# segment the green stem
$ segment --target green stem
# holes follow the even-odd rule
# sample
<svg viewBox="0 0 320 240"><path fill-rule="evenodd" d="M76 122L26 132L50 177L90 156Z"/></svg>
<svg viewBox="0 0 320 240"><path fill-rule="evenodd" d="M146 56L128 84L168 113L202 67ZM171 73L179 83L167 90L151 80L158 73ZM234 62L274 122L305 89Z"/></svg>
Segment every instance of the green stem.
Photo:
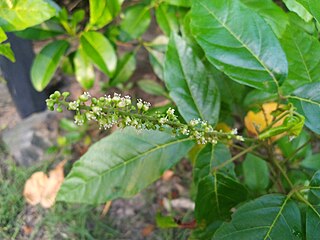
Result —
<svg viewBox="0 0 320 240"><path fill-rule="evenodd" d="M247 153L252 151L260 145L253 145L239 153L233 157L224 162L213 168L213 172L214 172L233 162L234 161Z"/></svg>

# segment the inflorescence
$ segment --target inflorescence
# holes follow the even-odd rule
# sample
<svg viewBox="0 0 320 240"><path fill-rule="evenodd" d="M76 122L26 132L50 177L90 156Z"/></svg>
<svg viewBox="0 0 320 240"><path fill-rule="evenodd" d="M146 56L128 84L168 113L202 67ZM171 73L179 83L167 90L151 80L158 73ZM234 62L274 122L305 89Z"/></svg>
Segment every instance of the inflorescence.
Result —
<svg viewBox="0 0 320 240"><path fill-rule="evenodd" d="M55 91L46 102L49 110L53 111L55 109L59 112L63 112L63 107L76 112L74 118L76 124L81 125L88 121L97 121L101 129L108 129L116 125L121 128L129 126L139 129L150 129L163 131L166 127L170 127L172 132L176 135L183 135L196 140L198 144L203 144L210 143L215 144L220 140L236 139L242 141L244 140L242 136L237 135L237 128L228 133L216 130L206 121L199 119L195 119L190 121L186 124L179 121L174 109L170 108L164 113L155 112L151 114L147 111L151 108L151 104L140 99L134 104L129 96L122 97L121 95L116 93L112 96L110 95L98 98L92 97L87 91L76 100L69 103L66 99L71 94L67 92L62 93Z"/></svg>

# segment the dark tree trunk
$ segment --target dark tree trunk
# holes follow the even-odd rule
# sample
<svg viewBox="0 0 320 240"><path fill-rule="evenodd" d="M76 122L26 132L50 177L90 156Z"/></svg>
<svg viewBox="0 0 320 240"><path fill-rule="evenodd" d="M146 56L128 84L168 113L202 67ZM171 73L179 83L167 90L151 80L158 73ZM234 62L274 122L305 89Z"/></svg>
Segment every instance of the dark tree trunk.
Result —
<svg viewBox="0 0 320 240"><path fill-rule="evenodd" d="M39 112L46 109L45 99L47 98L47 94L44 92L37 92L33 87L31 82L30 73L32 63L34 58L34 54L31 41L22 39L17 37L13 33L8 33L7 35L16 59L16 62L14 63L3 57L0 58L0 67L4 77L6 79L8 88L13 99L17 109L21 117L24 118L35 112Z"/></svg>

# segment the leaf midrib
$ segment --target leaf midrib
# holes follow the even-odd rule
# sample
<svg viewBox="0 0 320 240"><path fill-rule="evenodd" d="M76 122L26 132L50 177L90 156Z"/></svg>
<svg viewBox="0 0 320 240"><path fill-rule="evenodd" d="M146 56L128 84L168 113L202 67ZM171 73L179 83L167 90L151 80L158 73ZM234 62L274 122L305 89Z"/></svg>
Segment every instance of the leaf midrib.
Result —
<svg viewBox="0 0 320 240"><path fill-rule="evenodd" d="M292 38L295 45L302 61L302 62L307 74L309 82L313 82L311 76L309 72L309 70L307 66L304 58L302 52L301 52L299 47L294 36L293 37L291 32L291 34Z"/></svg>
<svg viewBox="0 0 320 240"><path fill-rule="evenodd" d="M189 83L188 78L182 63L181 60L182 59L180 55L180 51L176 48L177 53L179 62L179 65L181 69L186 83L188 88L188 90L192 98L192 102L193 102L196 108L196 110L200 116L200 118L203 120L207 120L207 121L210 119L205 119L199 108L197 101L196 103L196 98L195 98L190 86L191 83ZM188 46L184 46L187 48L188 48ZM195 55L194 57L196 58Z"/></svg>
<svg viewBox="0 0 320 240"><path fill-rule="evenodd" d="M279 210L279 211L276 216L269 228L269 229L264 238L264 240L266 240L269 236L270 238L270 235L275 225L283 211L284 208L291 196L292 195L288 195L285 200L282 204Z"/></svg>

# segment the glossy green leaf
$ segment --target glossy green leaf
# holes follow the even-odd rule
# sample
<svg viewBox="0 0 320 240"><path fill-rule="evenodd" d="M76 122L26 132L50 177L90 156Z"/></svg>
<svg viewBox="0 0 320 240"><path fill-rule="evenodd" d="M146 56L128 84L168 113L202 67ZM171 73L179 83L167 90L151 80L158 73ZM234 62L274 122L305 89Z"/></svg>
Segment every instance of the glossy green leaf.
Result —
<svg viewBox="0 0 320 240"><path fill-rule="evenodd" d="M232 157L228 147L221 143L216 144L218 145L212 146L212 144L207 144L199 153L196 159L194 167L193 174L194 181L196 184L202 179L210 175L213 168L228 160ZM230 176L235 177L234 166L233 162L218 170L221 172L225 174Z"/></svg>
<svg viewBox="0 0 320 240"><path fill-rule="evenodd" d="M316 28L316 27L313 21L306 22L302 19L295 13L294 12L290 12L286 14L289 16L290 25L296 27L294 28L298 28L303 31L311 35L315 36L317 31Z"/></svg>
<svg viewBox="0 0 320 240"><path fill-rule="evenodd" d="M76 29L78 24L84 20L85 16L85 10L83 9L79 9L75 11L74 11L72 15L70 23L71 27Z"/></svg>
<svg viewBox="0 0 320 240"><path fill-rule="evenodd" d="M182 38L175 34L171 35L171 36L166 55L164 71L164 77L166 85L169 91L170 96L176 104L180 113L185 120L188 121L199 118L208 121L208 123L214 125L217 123L220 109L220 95L216 83L199 58L195 55L193 51Z"/></svg>
<svg viewBox="0 0 320 240"><path fill-rule="evenodd" d="M310 205L307 209L306 216L306 239L309 240L315 240L319 238L320 234L320 206L316 206L310 207Z"/></svg>
<svg viewBox="0 0 320 240"><path fill-rule="evenodd" d="M150 24L151 20L150 10L148 6L141 4L136 4L126 9L125 13L124 14L124 18L121 23L120 27L124 33L123 36L124 40L128 40L137 38L141 36L148 28Z"/></svg>
<svg viewBox="0 0 320 240"><path fill-rule="evenodd" d="M6 40L7 38L7 36L3 29L0 27L0 43Z"/></svg>
<svg viewBox="0 0 320 240"><path fill-rule="evenodd" d="M200 0L193 3L191 14L191 28L194 36L205 52L208 59L211 63L234 80L252 87L265 90L272 92L277 91L279 84L286 78L288 70L287 61L284 53L277 39L270 26L256 13L238 0L216 0L214 1Z"/></svg>
<svg viewBox="0 0 320 240"><path fill-rule="evenodd" d="M274 32L278 37L281 37L289 23L288 17L286 13L276 4L271 0L258 1L256 0L241 0L241 2L245 3L245 5L257 12L260 16L262 16L265 20L270 26Z"/></svg>
<svg viewBox="0 0 320 240"><path fill-rule="evenodd" d="M320 227L319 229L320 223L320 171L317 171L312 178L309 186L310 188L308 196L308 200L310 203L310 205L308 205L306 216L306 235L307 239L317 239L320 235Z"/></svg>
<svg viewBox="0 0 320 240"><path fill-rule="evenodd" d="M301 167L302 165L302 167L314 170L320 170L320 153L312 155L311 155L304 159L300 164Z"/></svg>
<svg viewBox="0 0 320 240"><path fill-rule="evenodd" d="M66 41L62 40L58 40L50 43L43 48L36 57L32 65L31 72L31 77L32 83L34 87L37 91L41 91L47 86L54 74L59 65L60 60L68 48L70 44Z"/></svg>
<svg viewBox="0 0 320 240"><path fill-rule="evenodd" d="M303 4L296 0L283 0L283 1L288 9L293 12L294 12L305 21L308 22L313 18L309 11L306 8Z"/></svg>
<svg viewBox="0 0 320 240"><path fill-rule="evenodd" d="M81 45L85 53L98 68L104 73L109 76L113 76L116 69L117 57L114 49L108 39L98 32L89 31L83 33L80 39Z"/></svg>
<svg viewBox="0 0 320 240"><path fill-rule="evenodd" d="M9 0L7 1L0 1L0 26L6 31L18 31L41 23L51 18L56 14L56 10L54 6L48 1L42 0L17 0L13 1Z"/></svg>
<svg viewBox="0 0 320 240"><path fill-rule="evenodd" d="M286 53L288 61L289 67L289 72L288 77L283 84L282 87L284 94L289 94L299 87L305 84L320 81L320 44L318 40L314 37L297 28L292 27L288 27L286 32L281 40L283 48Z"/></svg>
<svg viewBox="0 0 320 240"><path fill-rule="evenodd" d="M302 231L300 211L296 203L285 196L272 194L273 195L266 195L249 202L243 205L232 215L232 219L230 223L226 223L221 226L214 235L213 239L217 240L240 239L252 240L261 239L301 239Z"/></svg>
<svg viewBox="0 0 320 240"><path fill-rule="evenodd" d="M129 52L125 54L119 59L119 60L116 71L113 78L110 79L110 86L115 86L119 84L124 83L129 80L132 75L136 69L136 57L134 52Z"/></svg>
<svg viewBox="0 0 320 240"><path fill-rule="evenodd" d="M244 182L249 188L250 189L254 191L259 191L263 190L267 188L269 184L269 171L267 163L262 159L258 157L248 153L242 166L243 166Z"/></svg>
<svg viewBox="0 0 320 240"><path fill-rule="evenodd" d="M313 204L320 205L320 170L318 170L313 176L310 182L309 187L310 185L310 190L308 194L308 198L309 202Z"/></svg>
<svg viewBox="0 0 320 240"><path fill-rule="evenodd" d="M144 80L140 80L138 83L139 88L143 90L145 92L152 95L159 96L163 96L168 97L168 95L163 86L158 83L157 82L153 80L143 79Z"/></svg>
<svg viewBox="0 0 320 240"><path fill-rule="evenodd" d="M11 62L15 62L15 57L13 51L12 51L10 43L0 43L0 55L4 56L10 60Z"/></svg>
<svg viewBox="0 0 320 240"><path fill-rule="evenodd" d="M15 35L22 38L34 40L43 40L54 37L59 35L64 34L64 32L63 28L59 25L55 23L51 22L47 22L28 28L22 31L15 32Z"/></svg>
<svg viewBox="0 0 320 240"><path fill-rule="evenodd" d="M309 9L314 18L318 21L319 25L320 23L320 7L319 0L307 0L309 5Z"/></svg>
<svg viewBox="0 0 320 240"><path fill-rule="evenodd" d="M74 64L76 79L80 84L83 88L87 90L93 87L95 78L95 75L93 66L90 61L88 57L84 52L84 50L80 47L77 51L75 55L73 60Z"/></svg>
<svg viewBox="0 0 320 240"><path fill-rule="evenodd" d="M254 89L247 94L243 102L244 106L248 109L252 109L252 107L256 106L256 107L260 106L264 103L267 102L276 101L277 97L278 97L276 93L272 93L263 91L258 89Z"/></svg>
<svg viewBox="0 0 320 240"><path fill-rule="evenodd" d="M290 96L290 99L296 100L295 102L298 108L301 109L302 113L305 117L305 122L306 126L314 132L318 134L320 134L320 126L319 122L320 110L320 82L315 82L317 83L312 83L306 84L302 86L294 91L292 96Z"/></svg>
<svg viewBox="0 0 320 240"><path fill-rule="evenodd" d="M198 224L200 228L205 228L213 222L221 220L225 220L229 218L231 214L230 209L235 206L247 199L247 191L245 187L231 178L226 176L219 173L215 173L206 177L201 180L198 185L198 191L196 196L195 205L195 217Z"/></svg>
<svg viewBox="0 0 320 240"><path fill-rule="evenodd" d="M178 162L188 151L192 147L193 143L190 139L175 139L170 133L147 130L142 130L138 131L131 128L127 128L121 131L117 131L96 143L75 163L71 171L65 180L58 194L58 200L69 202L76 202L96 204L105 202L120 197L131 197L156 180L168 169Z"/></svg>
<svg viewBox="0 0 320 240"><path fill-rule="evenodd" d="M121 5L123 1L124 0L91 0L89 1L90 7L90 11L89 28L98 29L102 28L103 27L112 21L113 18L119 13L121 9Z"/></svg>
<svg viewBox="0 0 320 240"><path fill-rule="evenodd" d="M171 32L173 32L177 33L179 29L179 25L178 20L176 14L176 8L173 7L166 4L162 4L156 9L155 13L157 22L162 31L168 36L170 36Z"/></svg>
<svg viewBox="0 0 320 240"><path fill-rule="evenodd" d="M190 7L191 5L191 0L164 0L164 2L165 2L172 5L184 7Z"/></svg>

